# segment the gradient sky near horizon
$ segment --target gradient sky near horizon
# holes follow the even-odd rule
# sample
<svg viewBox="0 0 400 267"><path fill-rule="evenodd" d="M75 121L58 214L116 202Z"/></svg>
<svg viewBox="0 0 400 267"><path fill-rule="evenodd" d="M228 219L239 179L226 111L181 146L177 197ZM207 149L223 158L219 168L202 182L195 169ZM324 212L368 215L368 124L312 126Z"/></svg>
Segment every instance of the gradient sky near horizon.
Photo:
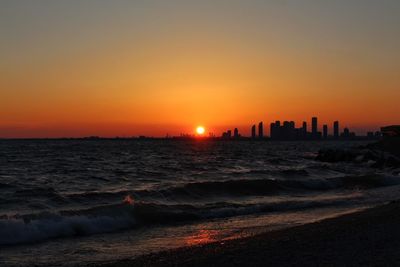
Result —
<svg viewBox="0 0 400 267"><path fill-rule="evenodd" d="M275 120L295 120L297 124L317 114L321 125L336 120L358 131L375 130L381 125L400 123L400 0L343 0L331 1L309 0L211 0L139 0L135 1L75 0L0 0L0 137L73 137L93 135L110 136L125 136L140 135L163 136L167 134L192 133L197 125L203 125L210 131L219 134L223 130L237 126L246 135L251 125L262 120L266 125Z"/></svg>

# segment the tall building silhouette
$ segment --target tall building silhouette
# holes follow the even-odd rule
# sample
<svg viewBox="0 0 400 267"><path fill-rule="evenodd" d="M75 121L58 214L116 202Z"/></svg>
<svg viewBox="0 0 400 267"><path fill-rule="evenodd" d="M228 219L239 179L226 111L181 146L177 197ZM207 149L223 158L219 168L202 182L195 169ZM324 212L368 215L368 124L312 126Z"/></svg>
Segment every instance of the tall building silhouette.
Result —
<svg viewBox="0 0 400 267"><path fill-rule="evenodd" d="M337 139L339 138L339 121L335 121L333 126L334 130L334 138Z"/></svg>
<svg viewBox="0 0 400 267"><path fill-rule="evenodd" d="M271 123L270 126L270 137L271 139L275 139L276 137L276 130L275 123Z"/></svg>
<svg viewBox="0 0 400 267"><path fill-rule="evenodd" d="M296 132L295 123L294 121L290 121L289 124L289 130L288 135L289 139L293 140L294 139L296 138Z"/></svg>
<svg viewBox="0 0 400 267"><path fill-rule="evenodd" d="M323 125L323 138L326 139L328 138L328 127L325 123L325 125Z"/></svg>
<svg viewBox="0 0 400 267"><path fill-rule="evenodd" d="M234 138L239 138L239 133L238 128L235 128L234 131Z"/></svg>
<svg viewBox="0 0 400 267"><path fill-rule="evenodd" d="M265 137L264 136L263 122L260 122L258 126L258 135L260 139Z"/></svg>
<svg viewBox="0 0 400 267"><path fill-rule="evenodd" d="M307 138L307 122L304 121L302 125L302 138L305 139Z"/></svg>
<svg viewBox="0 0 400 267"><path fill-rule="evenodd" d="M251 129L251 136L254 140L256 137L256 125L253 125Z"/></svg>
<svg viewBox="0 0 400 267"><path fill-rule="evenodd" d="M318 132L318 121L317 117L312 117L312 134L313 138L317 138Z"/></svg>
<svg viewBox="0 0 400 267"><path fill-rule="evenodd" d="M343 131L342 136L344 138L349 138L350 136L350 131L346 126Z"/></svg>

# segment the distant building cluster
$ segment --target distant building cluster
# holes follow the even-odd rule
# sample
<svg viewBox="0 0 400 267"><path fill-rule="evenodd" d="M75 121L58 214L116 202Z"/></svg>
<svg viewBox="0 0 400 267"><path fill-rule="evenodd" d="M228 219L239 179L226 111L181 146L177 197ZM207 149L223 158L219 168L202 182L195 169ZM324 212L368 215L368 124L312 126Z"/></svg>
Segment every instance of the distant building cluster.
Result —
<svg viewBox="0 0 400 267"><path fill-rule="evenodd" d="M319 130L317 117L312 117L311 122L311 131L308 131L308 126L306 121L303 122L301 127L297 128L294 121L285 121L281 124L280 120L270 124L270 138L274 140L305 140L338 139L351 139L356 137L355 133L350 131L349 128L344 128L340 134L340 126L339 121L335 121L332 126L332 130L333 131L329 132L329 127L326 123L322 127L322 132Z"/></svg>
<svg viewBox="0 0 400 267"><path fill-rule="evenodd" d="M308 125L305 120L300 127L297 128L294 121L275 121L270 124L270 140L275 140L348 140L357 139L356 134L346 127L345 127L341 133L339 121L333 122L331 128L326 124L322 125L322 131L319 131L318 118L313 116L311 119L311 131L308 130ZM258 125L252 125L251 130L251 139L263 139L265 138L263 122L259 122ZM235 128L232 136L232 131L228 130L222 134L222 139L229 139L233 138L237 139L241 137L237 128ZM381 138L381 132L377 132L368 132L366 137L370 139Z"/></svg>
<svg viewBox="0 0 400 267"><path fill-rule="evenodd" d="M222 138L227 139L233 138L232 137L236 139L241 138L241 134L240 136L238 128L235 128L233 132L233 136L231 130L226 130L228 131L224 132L223 131Z"/></svg>

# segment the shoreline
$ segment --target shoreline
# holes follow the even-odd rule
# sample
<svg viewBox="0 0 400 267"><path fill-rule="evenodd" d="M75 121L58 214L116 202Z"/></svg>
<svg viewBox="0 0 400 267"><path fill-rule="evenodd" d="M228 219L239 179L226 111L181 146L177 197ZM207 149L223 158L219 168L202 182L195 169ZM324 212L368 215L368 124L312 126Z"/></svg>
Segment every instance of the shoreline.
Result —
<svg viewBox="0 0 400 267"><path fill-rule="evenodd" d="M345 215L312 223L259 234L254 236L190 247L184 247L145 255L135 258L100 264L92 264L88 266L111 267L146 266L275 266L391 266L400 265L400 228L400 201L394 201L387 204Z"/></svg>

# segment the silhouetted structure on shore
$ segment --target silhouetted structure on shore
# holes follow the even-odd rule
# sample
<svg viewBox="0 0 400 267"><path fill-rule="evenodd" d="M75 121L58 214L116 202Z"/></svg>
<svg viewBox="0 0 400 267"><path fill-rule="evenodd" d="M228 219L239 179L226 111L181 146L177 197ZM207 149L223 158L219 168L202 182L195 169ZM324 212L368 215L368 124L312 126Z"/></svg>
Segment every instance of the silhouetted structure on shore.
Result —
<svg viewBox="0 0 400 267"><path fill-rule="evenodd" d="M338 139L339 137L339 121L335 121L333 125L334 131L334 139Z"/></svg>
<svg viewBox="0 0 400 267"><path fill-rule="evenodd" d="M256 125L253 125L251 129L251 136L254 140L256 137Z"/></svg>
<svg viewBox="0 0 400 267"><path fill-rule="evenodd" d="M240 137L239 133L238 128L235 128L234 131L234 138L236 138L236 139Z"/></svg>
<svg viewBox="0 0 400 267"><path fill-rule="evenodd" d="M232 131L230 130L228 130L222 134L222 138L226 139L230 139L232 136Z"/></svg>
<svg viewBox="0 0 400 267"><path fill-rule="evenodd" d="M302 127L302 131L301 135L305 137L307 136L307 122L304 121Z"/></svg>
<svg viewBox="0 0 400 267"><path fill-rule="evenodd" d="M350 132L349 128L345 127L347 128L344 128L343 133L339 136L343 139L350 139L356 137L356 134L354 132Z"/></svg>
<svg viewBox="0 0 400 267"><path fill-rule="evenodd" d="M241 138L241 134L240 136L238 128L234 128L233 135L232 137L232 132L231 130L227 130L227 131L222 133L222 139L231 139L233 137L234 139L238 139ZM215 138L215 136L210 136L211 138Z"/></svg>
<svg viewBox="0 0 400 267"><path fill-rule="evenodd" d="M325 141L328 137L328 127L325 123L325 125L323 125L323 139L325 139Z"/></svg>
<svg viewBox="0 0 400 267"><path fill-rule="evenodd" d="M258 125L258 136L260 139L264 138L264 131L263 122L260 122Z"/></svg>
<svg viewBox="0 0 400 267"><path fill-rule="evenodd" d="M312 135L313 139L317 139L318 135L318 121L317 117L312 117Z"/></svg>

